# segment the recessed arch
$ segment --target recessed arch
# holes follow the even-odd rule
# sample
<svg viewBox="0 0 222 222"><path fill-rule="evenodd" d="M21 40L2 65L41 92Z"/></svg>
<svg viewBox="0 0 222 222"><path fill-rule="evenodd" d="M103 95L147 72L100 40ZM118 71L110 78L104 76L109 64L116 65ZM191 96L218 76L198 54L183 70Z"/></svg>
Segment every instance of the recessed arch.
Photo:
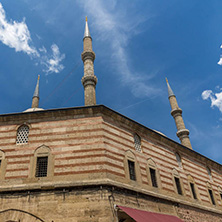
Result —
<svg viewBox="0 0 222 222"><path fill-rule="evenodd" d="M19 221L20 218L24 219L25 221L36 222L44 222L46 221L37 216L29 212L23 210L17 209L8 209L0 211L0 221L17 221L15 222Z"/></svg>

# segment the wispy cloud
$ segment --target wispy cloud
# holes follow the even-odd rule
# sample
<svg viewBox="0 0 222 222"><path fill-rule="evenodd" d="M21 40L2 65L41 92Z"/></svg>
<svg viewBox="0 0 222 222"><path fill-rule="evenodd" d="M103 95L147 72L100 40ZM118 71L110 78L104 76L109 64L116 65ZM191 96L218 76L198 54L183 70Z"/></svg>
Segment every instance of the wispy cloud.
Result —
<svg viewBox="0 0 222 222"><path fill-rule="evenodd" d="M65 54L61 54L59 50L59 47L55 44L54 43L51 47L52 53L51 59L50 57L46 57L46 62L43 58L42 65L43 63L46 67L46 69L44 70L47 74L52 73L58 73L64 69L64 66L61 64L59 63L65 58ZM47 52L45 48L43 48L42 51L46 53Z"/></svg>
<svg viewBox="0 0 222 222"><path fill-rule="evenodd" d="M219 60L217 64L220 65L222 65L222 55L221 55ZM222 45L220 47L222 50Z"/></svg>
<svg viewBox="0 0 222 222"><path fill-rule="evenodd" d="M148 73L145 78L143 74L132 71L129 65L130 59L126 50L129 42L130 38L138 33L137 27L147 19L140 16L131 19L122 13L118 13L116 9L116 5L117 1L106 1L106 2L99 0L87 0L85 1L79 1L79 3L84 9L86 14L93 18L94 27L97 31L102 41L108 41L111 47L112 58L116 65L122 83L130 87L133 94L138 97L151 96L158 94L161 91L146 81L154 76Z"/></svg>
<svg viewBox="0 0 222 222"><path fill-rule="evenodd" d="M25 22L25 19L21 22L9 20L9 22L6 18L6 14L4 9L1 3L0 4L0 41L7 46L11 48L14 48L16 52L23 52L30 56L32 58L36 60L35 64L42 64L43 66L43 71L47 73L47 74L52 73L57 73L63 70L64 66L60 63L65 57L65 55L60 53L59 47L55 44L52 44L51 48L52 52L51 54L47 53L47 49L43 46L37 50L33 45L30 33L28 27Z"/></svg>
<svg viewBox="0 0 222 222"><path fill-rule="evenodd" d="M208 98L211 102L211 107L214 108L212 107L217 107L220 111L221 113L222 111L222 92L218 93L213 93L213 91L211 90L206 90L202 92L202 99L204 100L208 100Z"/></svg>

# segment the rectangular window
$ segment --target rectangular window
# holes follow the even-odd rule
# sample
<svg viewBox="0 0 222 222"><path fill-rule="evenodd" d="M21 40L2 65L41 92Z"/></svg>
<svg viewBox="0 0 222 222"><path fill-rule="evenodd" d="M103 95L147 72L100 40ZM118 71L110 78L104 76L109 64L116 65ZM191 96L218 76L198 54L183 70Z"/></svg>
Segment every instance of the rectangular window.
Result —
<svg viewBox="0 0 222 222"><path fill-rule="evenodd" d="M190 185L192 193L194 199L197 199L197 194L196 196L195 188L193 183L190 183Z"/></svg>
<svg viewBox="0 0 222 222"><path fill-rule="evenodd" d="M222 193L220 193L221 201L222 199Z"/></svg>
<svg viewBox="0 0 222 222"><path fill-rule="evenodd" d="M209 194L211 199L212 204L215 205L215 202L212 190L208 189Z"/></svg>
<svg viewBox="0 0 222 222"><path fill-rule="evenodd" d="M1 168L1 164L2 160L0 158L0 166Z"/></svg>
<svg viewBox="0 0 222 222"><path fill-rule="evenodd" d="M181 195L182 195L182 191L181 187L180 180L178 177L174 177L177 190L177 193Z"/></svg>
<svg viewBox="0 0 222 222"><path fill-rule="evenodd" d="M150 172L151 180L153 188L154 187L158 187L156 175L156 170L151 168L149 168Z"/></svg>
<svg viewBox="0 0 222 222"><path fill-rule="evenodd" d="M130 179L136 181L135 167L135 163L132 161L128 160L129 173Z"/></svg>
<svg viewBox="0 0 222 222"><path fill-rule="evenodd" d="M48 160L48 157L37 157L36 173L36 177L47 177Z"/></svg>

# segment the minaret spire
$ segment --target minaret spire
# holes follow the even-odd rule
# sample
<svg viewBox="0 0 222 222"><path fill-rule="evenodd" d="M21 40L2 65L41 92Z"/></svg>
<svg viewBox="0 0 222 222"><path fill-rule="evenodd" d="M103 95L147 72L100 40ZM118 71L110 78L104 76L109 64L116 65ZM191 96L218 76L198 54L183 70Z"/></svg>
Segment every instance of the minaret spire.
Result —
<svg viewBox="0 0 222 222"><path fill-rule="evenodd" d="M32 108L39 108L39 83L40 75L38 75L38 77L36 87L33 95L32 102Z"/></svg>
<svg viewBox="0 0 222 222"><path fill-rule="evenodd" d="M88 25L88 20L86 15L85 29L84 35L84 39L86 37L90 37L91 38Z"/></svg>
<svg viewBox="0 0 222 222"><path fill-rule="evenodd" d="M88 24L88 20L86 16L85 33L84 31L83 46L83 51L81 55L83 63L84 63L84 75L81 80L84 87L85 106L97 105L96 104L96 94L95 90L97 82L97 79L95 75L94 74L94 66L95 54L92 49L92 39L90 35Z"/></svg>
<svg viewBox="0 0 222 222"><path fill-rule="evenodd" d="M166 79L168 90L168 96L171 107L171 114L173 117L175 121L177 129L177 135L179 138L181 142L181 144L191 149L193 149L192 148L189 137L189 131L190 130L186 129L182 116L182 109L179 108L176 97L171 88L167 79L166 77Z"/></svg>

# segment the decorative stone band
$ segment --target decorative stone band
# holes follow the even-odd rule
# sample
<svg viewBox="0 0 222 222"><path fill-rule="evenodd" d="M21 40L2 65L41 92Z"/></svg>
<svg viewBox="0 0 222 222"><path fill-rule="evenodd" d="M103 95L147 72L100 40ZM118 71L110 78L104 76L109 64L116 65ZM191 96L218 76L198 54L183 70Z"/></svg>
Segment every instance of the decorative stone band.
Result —
<svg viewBox="0 0 222 222"><path fill-rule="evenodd" d="M95 87L97 83L97 77L93 75L94 76L86 76L82 77L81 81L82 81L83 86L86 87L88 85L93 85Z"/></svg>
<svg viewBox="0 0 222 222"><path fill-rule="evenodd" d="M178 108L177 109L173 109L171 112L171 114L174 118L179 115L181 116L182 114L182 109Z"/></svg>
<svg viewBox="0 0 222 222"><path fill-rule="evenodd" d="M178 131L177 130L177 135L180 139L184 137L189 137L189 130L187 129L182 129Z"/></svg>
<svg viewBox="0 0 222 222"><path fill-rule="evenodd" d="M81 55L81 57L83 61L83 62L88 59L91 59L93 62L95 59L95 53L92 51L84 51Z"/></svg>

